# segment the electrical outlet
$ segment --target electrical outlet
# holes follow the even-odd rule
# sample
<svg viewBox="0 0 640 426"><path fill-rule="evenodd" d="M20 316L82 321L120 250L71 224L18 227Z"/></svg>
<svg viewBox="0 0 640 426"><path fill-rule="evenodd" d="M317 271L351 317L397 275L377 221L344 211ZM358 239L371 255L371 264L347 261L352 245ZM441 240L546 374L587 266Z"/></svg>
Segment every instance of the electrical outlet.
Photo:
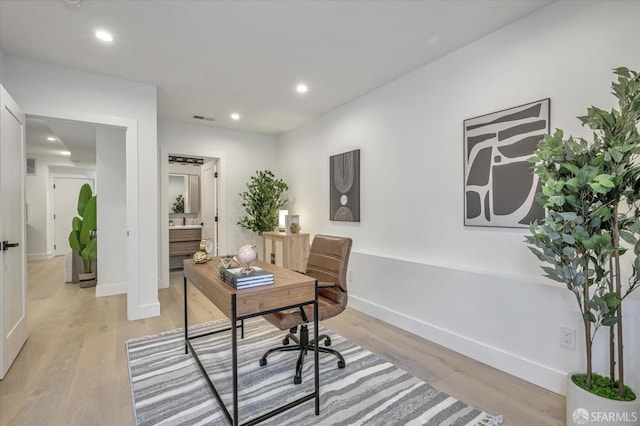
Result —
<svg viewBox="0 0 640 426"><path fill-rule="evenodd" d="M351 269L350 271L349 269L347 274L348 282L352 282L353 281L353 277Z"/></svg>
<svg viewBox="0 0 640 426"><path fill-rule="evenodd" d="M571 328L560 326L559 329L559 342L560 346L566 347L572 349L576 349L576 341L575 343L576 335L576 330Z"/></svg>

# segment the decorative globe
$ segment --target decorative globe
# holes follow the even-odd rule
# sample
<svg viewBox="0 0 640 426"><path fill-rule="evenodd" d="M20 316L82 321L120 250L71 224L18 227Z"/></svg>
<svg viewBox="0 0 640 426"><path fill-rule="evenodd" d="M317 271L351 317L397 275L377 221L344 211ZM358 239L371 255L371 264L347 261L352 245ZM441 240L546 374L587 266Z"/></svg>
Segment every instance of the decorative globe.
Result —
<svg viewBox="0 0 640 426"><path fill-rule="evenodd" d="M248 245L243 245L238 251L236 257L237 261L245 266L241 272L249 273L254 270L250 267L257 259L257 253L254 246Z"/></svg>

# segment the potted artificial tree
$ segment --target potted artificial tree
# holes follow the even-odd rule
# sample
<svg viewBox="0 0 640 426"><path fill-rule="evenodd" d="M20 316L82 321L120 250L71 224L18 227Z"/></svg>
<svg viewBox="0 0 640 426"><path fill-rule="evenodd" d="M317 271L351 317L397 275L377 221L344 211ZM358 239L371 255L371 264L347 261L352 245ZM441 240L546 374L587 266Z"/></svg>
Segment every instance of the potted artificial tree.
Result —
<svg viewBox="0 0 640 426"><path fill-rule="evenodd" d="M77 208L78 216L74 217L72 221L72 230L69 235L69 241L70 247L74 250L76 259L81 258L81 262L73 262L80 272L79 277L80 287L91 287L96 285L96 266L95 261L97 257L97 197L93 195L91 188L88 184L84 184L80 189Z"/></svg>
<svg viewBox="0 0 640 426"><path fill-rule="evenodd" d="M612 83L613 93L618 98L618 109L607 111L594 107L588 108L587 115L578 119L593 131L593 140L569 137L565 140L561 129L543 138L530 161L535 164L534 172L539 176L542 191L536 195L536 200L546 208L547 214L543 222L530 225L531 235L526 237L532 251L546 266L542 266L546 276L565 285L575 296L584 327L586 359L586 372L569 374L567 393L567 424L583 424L589 421L605 421L609 424L626 424L640 420L640 398L625 384L624 367L622 301L640 286L640 138L638 127L640 119L640 75L623 67L613 71L619 77ZM609 328L609 371L603 376L596 374L592 366L592 349L596 332L602 328ZM630 272L623 272L628 261Z"/></svg>
<svg viewBox="0 0 640 426"><path fill-rule="evenodd" d="M276 179L273 173L270 170L256 171L256 176L252 176L250 181L247 185L248 190L239 194L243 200L242 206L245 208L246 215L237 223L261 236L263 232L273 231L278 225L278 212L286 203L285 192L288 188L287 184L281 179Z"/></svg>

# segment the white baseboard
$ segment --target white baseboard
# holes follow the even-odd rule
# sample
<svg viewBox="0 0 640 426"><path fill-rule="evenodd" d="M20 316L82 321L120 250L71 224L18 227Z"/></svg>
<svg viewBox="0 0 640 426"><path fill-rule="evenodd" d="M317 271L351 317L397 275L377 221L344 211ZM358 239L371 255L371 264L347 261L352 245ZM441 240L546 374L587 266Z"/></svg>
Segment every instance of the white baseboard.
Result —
<svg viewBox="0 0 640 426"><path fill-rule="evenodd" d="M54 256L50 253L36 253L34 254L28 254L27 257L27 261L28 261L46 260Z"/></svg>
<svg viewBox="0 0 640 426"><path fill-rule="evenodd" d="M566 394L566 373L488 345L468 337L460 335L442 328L397 312L350 294L349 299L350 307L424 338L461 354L554 392L564 395Z"/></svg>
<svg viewBox="0 0 640 426"><path fill-rule="evenodd" d="M130 321L159 316L160 316L160 305L159 301L154 303L141 305L133 307L133 309L128 309L128 314L127 316Z"/></svg>
<svg viewBox="0 0 640 426"><path fill-rule="evenodd" d="M96 297L113 296L111 295L127 294L127 282L101 285L98 279L98 283L96 287Z"/></svg>

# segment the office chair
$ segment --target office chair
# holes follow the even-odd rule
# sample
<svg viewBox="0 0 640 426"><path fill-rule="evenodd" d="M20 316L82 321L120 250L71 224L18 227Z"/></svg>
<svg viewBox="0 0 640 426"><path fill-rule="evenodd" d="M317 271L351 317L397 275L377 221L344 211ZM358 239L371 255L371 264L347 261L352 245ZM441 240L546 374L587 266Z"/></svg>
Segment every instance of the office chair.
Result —
<svg viewBox="0 0 640 426"><path fill-rule="evenodd" d="M322 235L316 235L312 243L305 274L318 280L318 317L320 321L334 317L345 310L348 298L346 277L349 257L352 244L352 240L348 238ZM330 337L326 335L320 335L309 341L307 322L314 320L313 305L308 305L295 310L282 311L263 316L266 320L281 330L289 330L289 334L282 340L283 346L270 349L260 359L260 366L267 366L267 357L274 352L298 351L298 357L294 379L295 384L301 384L304 358L308 351L314 351L314 346L324 340L324 347L318 346L318 352L333 354L338 360L338 368L346 368L345 360L339 352L328 347L332 344ZM296 335L298 327L300 327L300 336ZM296 345L289 345L290 340L294 341Z"/></svg>

